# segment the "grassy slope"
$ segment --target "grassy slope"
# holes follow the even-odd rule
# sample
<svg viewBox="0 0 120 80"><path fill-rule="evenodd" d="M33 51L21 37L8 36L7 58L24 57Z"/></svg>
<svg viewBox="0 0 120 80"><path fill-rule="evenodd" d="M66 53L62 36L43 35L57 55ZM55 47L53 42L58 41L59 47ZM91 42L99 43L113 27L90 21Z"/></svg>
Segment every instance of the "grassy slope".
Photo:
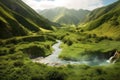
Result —
<svg viewBox="0 0 120 80"><path fill-rule="evenodd" d="M113 64L106 66L96 66L92 67L84 65L71 65L60 67L51 67L41 64L34 63L30 61L31 60L27 58L26 55L25 55L20 52L14 54L12 54L5 56L0 56L1 61L0 64L0 79L5 80L102 80L119 80L120 77L119 72L120 74L119 68L120 70L120 63L114 64L113 66Z"/></svg>
<svg viewBox="0 0 120 80"><path fill-rule="evenodd" d="M71 30L68 26L68 28L64 28L60 30L58 30L58 28L56 33L52 33L42 34L38 36L30 36L18 37L5 40L0 43L1 44L0 49L0 60L1 58L0 67L0 79L5 80L9 79L10 80L53 80L84 80L82 79L89 80L101 80L99 79L108 80L119 80L119 74L120 66L119 68L120 63L111 64L108 66L93 66L93 67L85 65L70 65L58 67L51 67L41 64L33 63L29 58L29 57L33 58L39 56L47 56L52 51L51 46L54 42L54 38L52 38L53 36L58 35L60 35L55 37L64 41L68 41L63 45L63 52L66 51L65 53L67 53L67 58L68 56L70 60L72 58L76 60L76 59L80 58L79 53L81 52L81 48L86 49L84 48L96 50L102 49L104 52L105 47L110 50L116 47L113 46L119 47L119 43L118 41L115 45L114 41L108 41L107 43L103 41L102 41L99 43L92 43L86 44L89 42L85 42L86 39L89 40L91 39L85 38L87 36L78 32L77 33L72 29L75 29L73 26ZM69 41L73 41L71 45L69 47ZM95 47L97 46L98 48ZM74 53L75 55L72 54ZM82 39L83 37L83 41ZM112 48L111 46L112 44Z"/></svg>
<svg viewBox="0 0 120 80"><path fill-rule="evenodd" d="M13 16L11 10L10 10L4 6L0 3L1 5L0 10L1 10L0 14L1 12L0 21L1 25L0 32L0 36L1 34L0 38L7 38L15 36L20 36L27 35L28 34L28 30L19 23Z"/></svg>
<svg viewBox="0 0 120 80"><path fill-rule="evenodd" d="M11 0L7 1L9 0L3 0L5 1L0 1L10 9L14 11L27 19L28 19L34 23L39 26L47 29L51 29L51 27L50 26L54 23L52 23L43 17L36 13L33 9L28 6L23 2L21 0L17 0L15 1ZM9 5L10 4L12 5Z"/></svg>
<svg viewBox="0 0 120 80"><path fill-rule="evenodd" d="M0 29L0 36L1 34L0 38L3 39L12 37L17 36L22 36L30 34L34 32L45 31L45 32L48 31L47 32L51 29L53 28L51 27L56 25L56 24L49 21L38 14L32 9L20 0L15 1L11 0L7 1L9 0L3 0L1 1L0 2L0 6L1 4L0 8L1 12L0 13L1 14L0 17L1 28ZM8 34L5 33L7 32ZM47 28L48 30L46 30ZM2 28L3 27L5 28Z"/></svg>
<svg viewBox="0 0 120 80"><path fill-rule="evenodd" d="M99 57L102 59L100 60L105 59L109 59L110 55L109 54L110 51L115 50L115 49L120 50L119 43L120 45L120 42L106 40L104 41L102 41L98 43L79 43L81 42L77 43L72 44L74 45L69 46L65 44L64 44L60 46L64 49L63 50L60 55L59 57L63 59L70 60L88 60L95 59L95 57ZM105 55L103 54L106 53Z"/></svg>
<svg viewBox="0 0 120 80"><path fill-rule="evenodd" d="M56 34L56 36L63 41L63 45L62 43L61 48L63 49L59 57L63 59L70 60L88 60L95 59L95 57L98 57L100 59L101 57L101 61L103 59L107 59L113 54L115 50L118 50L119 52L120 48L120 42L118 41L112 40L111 38L105 37L101 37L94 34L94 35L89 34L87 33L86 35L86 32L80 32L77 28L73 27L68 27L64 26L66 27L59 29L61 30L57 30L55 34Z"/></svg>
<svg viewBox="0 0 120 80"><path fill-rule="evenodd" d="M63 49L63 51L68 50L70 50L71 54L70 54L66 51L70 58L71 58L71 57L70 55L73 55L72 57L72 58L76 59L78 59L79 55L79 50L81 50L81 46L83 48L99 50L99 49L105 52L111 51L111 50L115 48L119 50L119 42L117 41L111 41L107 39L106 40L106 41L99 39L100 38L95 36L89 37L91 36L84 33L78 32L80 31L74 27L70 28L69 27L67 28L63 28L62 30L54 29L58 31L55 33L40 33L37 37L36 35L28 36L16 37L4 40L0 41L0 79L3 80L119 80L120 78L120 63L110 64L112 65L106 66L96 66L92 67L84 65L71 65L55 68L57 67L50 67L42 64L32 63L29 57L33 58L39 56L44 56L42 57L49 55L51 52L52 51L51 46L55 41L54 41L56 36L57 39L62 39L62 40L65 44L62 46L66 49ZM27 27L21 26L22 24L17 21L15 17L13 17L14 14L19 15L6 8L0 7L1 11L0 13L7 17L0 16L0 22L2 25L0 33L2 31L4 31L10 34L9 38L10 37L14 36L15 34L13 35L11 30L13 26L10 25L16 25L15 28L17 27L17 29L12 29L14 30L18 30L18 27L20 27L20 29L19 30L26 31L21 33L26 33L23 35L27 35L30 31ZM4 37L6 33L3 34L3 32L2 33L1 35ZM27 22L31 22L31 20L27 19L24 19L29 21ZM10 23L11 19L12 20L14 24ZM75 55L76 56L74 56L72 52L73 50ZM33 25L35 26L34 22ZM8 35L6 35L7 37L8 38ZM8 0L10 1L12 0ZM17 1L19 0L15 0ZM4 28L5 26L5 30ZM96 47L97 45L97 49Z"/></svg>
<svg viewBox="0 0 120 80"><path fill-rule="evenodd" d="M95 34L97 34L99 36L105 36L110 37L114 39L119 40L120 38L120 1L116 2L108 6L102 8L96 9L90 13L86 21L91 21L86 23L88 24L85 24L85 25L84 29L85 27L88 31L88 33Z"/></svg>

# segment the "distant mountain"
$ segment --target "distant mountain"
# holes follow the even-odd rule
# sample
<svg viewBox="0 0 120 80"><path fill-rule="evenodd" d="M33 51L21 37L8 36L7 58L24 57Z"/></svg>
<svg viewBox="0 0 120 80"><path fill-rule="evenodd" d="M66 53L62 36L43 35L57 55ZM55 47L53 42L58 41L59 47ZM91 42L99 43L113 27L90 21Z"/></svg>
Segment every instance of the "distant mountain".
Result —
<svg viewBox="0 0 120 80"><path fill-rule="evenodd" d="M40 15L42 15L52 21L55 22L62 24L77 24L83 21L84 21L85 17L90 11L86 10L82 10L81 8L80 10L68 9L63 7L59 7L57 8L51 9L47 9L40 11L39 12Z"/></svg>
<svg viewBox="0 0 120 80"><path fill-rule="evenodd" d="M89 15L87 15L85 19L85 24L84 26L86 27L83 27L90 31L90 33L96 33L98 35L112 37L118 39L120 39L120 0L110 5L96 9L90 12Z"/></svg>
<svg viewBox="0 0 120 80"><path fill-rule="evenodd" d="M0 14L0 39L3 38L7 38L15 36L21 36L26 35L32 32L37 32L41 30L42 28L47 29L53 29L50 27L57 24L53 23L41 16L28 6L23 2L20 0L0 0L0 11L1 9Z"/></svg>

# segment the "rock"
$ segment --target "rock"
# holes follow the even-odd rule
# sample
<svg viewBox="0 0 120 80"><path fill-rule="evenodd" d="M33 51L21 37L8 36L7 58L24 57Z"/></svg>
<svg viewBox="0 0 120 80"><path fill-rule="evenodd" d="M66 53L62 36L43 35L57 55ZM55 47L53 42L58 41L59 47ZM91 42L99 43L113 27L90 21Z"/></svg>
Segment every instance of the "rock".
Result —
<svg viewBox="0 0 120 80"><path fill-rule="evenodd" d="M116 51L114 55L110 57L108 61L107 62L111 63L115 63L120 57L120 52Z"/></svg>

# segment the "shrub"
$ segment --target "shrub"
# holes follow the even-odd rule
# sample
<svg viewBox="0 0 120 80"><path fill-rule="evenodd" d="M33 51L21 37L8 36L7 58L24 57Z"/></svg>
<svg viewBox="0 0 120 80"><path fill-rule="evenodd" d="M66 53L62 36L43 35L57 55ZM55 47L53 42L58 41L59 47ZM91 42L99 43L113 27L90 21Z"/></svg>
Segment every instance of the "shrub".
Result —
<svg viewBox="0 0 120 80"><path fill-rule="evenodd" d="M46 79L49 80L65 80L66 74L57 70L52 70L48 72L47 75Z"/></svg>
<svg viewBox="0 0 120 80"><path fill-rule="evenodd" d="M45 56L45 51L44 47L39 47L35 45L31 46L27 48L23 49L23 52L28 54L30 58L34 58L40 56Z"/></svg>
<svg viewBox="0 0 120 80"><path fill-rule="evenodd" d="M15 67L22 67L24 65L23 61L18 60L13 63Z"/></svg>

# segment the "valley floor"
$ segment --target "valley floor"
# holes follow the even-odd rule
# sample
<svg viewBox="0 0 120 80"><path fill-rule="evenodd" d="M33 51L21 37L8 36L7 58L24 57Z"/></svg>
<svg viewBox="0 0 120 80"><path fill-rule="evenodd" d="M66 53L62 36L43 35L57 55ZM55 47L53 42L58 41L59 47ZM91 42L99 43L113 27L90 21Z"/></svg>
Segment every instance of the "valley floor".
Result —
<svg viewBox="0 0 120 80"><path fill-rule="evenodd" d="M0 61L1 59L0 66L0 79L3 80L119 80L120 78L120 64L119 59L115 64L111 64L100 66L92 66L83 64L79 65L73 65L69 64L65 66L56 67L52 66L48 66L44 64L37 63L33 63L31 59L39 57L45 57L49 56L52 52L53 51L52 46L55 42L56 44L56 39L62 40L62 45L61 43L60 48L62 48L62 52L60 53L59 58L65 60L79 61L82 60L93 61L94 65L98 63L94 62L94 58L98 58L97 59L102 61L107 59L114 54L115 50L120 50L120 43L119 41L111 40L110 38L106 38L102 37L102 38L92 34L90 35L83 32L77 32L69 27L70 28L62 28L56 31L42 34L38 36L37 34L33 36L19 37L17 37L5 40L1 40L0 43L1 44L0 49Z"/></svg>

